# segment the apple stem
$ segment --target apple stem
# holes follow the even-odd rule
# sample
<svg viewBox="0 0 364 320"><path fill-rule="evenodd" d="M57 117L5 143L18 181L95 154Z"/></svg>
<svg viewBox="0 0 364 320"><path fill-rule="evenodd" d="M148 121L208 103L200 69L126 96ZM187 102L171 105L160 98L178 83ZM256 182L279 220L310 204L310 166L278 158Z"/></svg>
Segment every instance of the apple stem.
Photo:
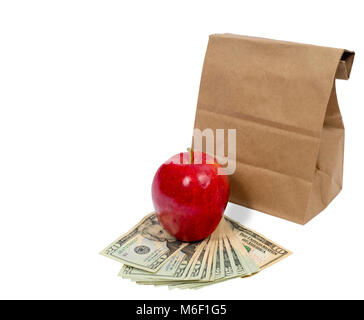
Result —
<svg viewBox="0 0 364 320"><path fill-rule="evenodd" d="M194 164L194 153L193 148L188 148L187 150L189 151L190 155L190 164Z"/></svg>

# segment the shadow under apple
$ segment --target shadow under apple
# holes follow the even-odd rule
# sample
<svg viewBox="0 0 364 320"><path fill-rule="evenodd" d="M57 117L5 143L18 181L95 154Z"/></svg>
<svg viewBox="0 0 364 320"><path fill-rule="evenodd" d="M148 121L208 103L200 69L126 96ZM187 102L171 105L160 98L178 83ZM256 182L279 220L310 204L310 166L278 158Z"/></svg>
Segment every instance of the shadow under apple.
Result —
<svg viewBox="0 0 364 320"><path fill-rule="evenodd" d="M246 207L229 202L228 203L224 214L243 225L245 225L252 217L251 213L253 210Z"/></svg>

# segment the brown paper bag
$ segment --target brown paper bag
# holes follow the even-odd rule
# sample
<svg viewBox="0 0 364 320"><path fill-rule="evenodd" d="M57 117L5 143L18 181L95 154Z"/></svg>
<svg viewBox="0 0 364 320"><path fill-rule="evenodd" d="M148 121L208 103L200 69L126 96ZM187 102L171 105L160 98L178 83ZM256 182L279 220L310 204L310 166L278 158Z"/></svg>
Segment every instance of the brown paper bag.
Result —
<svg viewBox="0 0 364 320"><path fill-rule="evenodd" d="M304 224L324 209L342 189L344 140L344 128L336 96L335 79L348 79L354 58L354 53L346 50L227 34L210 36L202 73L195 123L195 128L202 130L208 128L215 129L236 129L236 171L230 178L231 190L230 201L251 208L299 223Z"/></svg>

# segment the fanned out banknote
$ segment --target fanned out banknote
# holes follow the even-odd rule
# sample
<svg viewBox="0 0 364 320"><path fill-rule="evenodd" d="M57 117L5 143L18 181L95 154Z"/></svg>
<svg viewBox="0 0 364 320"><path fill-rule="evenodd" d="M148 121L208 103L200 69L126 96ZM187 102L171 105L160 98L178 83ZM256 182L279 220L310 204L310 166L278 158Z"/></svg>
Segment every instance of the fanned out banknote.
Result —
<svg viewBox="0 0 364 320"><path fill-rule="evenodd" d="M123 278L129 279L139 284L160 286L166 284L169 288L196 289L234 278L250 276L270 266L288 256L291 252L252 230L245 227L225 215L216 229L207 239L190 243L179 241L162 228L155 213L151 213L145 217L127 233L116 240L104 249L101 254L124 264L118 275Z"/></svg>

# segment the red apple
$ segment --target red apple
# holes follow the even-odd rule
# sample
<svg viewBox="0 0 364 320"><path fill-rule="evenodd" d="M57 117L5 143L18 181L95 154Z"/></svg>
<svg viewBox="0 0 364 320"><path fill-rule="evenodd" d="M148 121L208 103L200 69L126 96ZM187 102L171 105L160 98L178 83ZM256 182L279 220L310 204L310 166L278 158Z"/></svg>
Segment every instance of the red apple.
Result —
<svg viewBox="0 0 364 320"><path fill-rule="evenodd" d="M193 151L193 154L187 152L178 154L172 157L159 168L155 175L152 185L152 197L155 210L158 218L164 229L181 241L195 241L200 240L210 235L215 229L221 220L229 198L229 183L227 175L218 175L218 169L220 166L215 159L202 152Z"/></svg>

